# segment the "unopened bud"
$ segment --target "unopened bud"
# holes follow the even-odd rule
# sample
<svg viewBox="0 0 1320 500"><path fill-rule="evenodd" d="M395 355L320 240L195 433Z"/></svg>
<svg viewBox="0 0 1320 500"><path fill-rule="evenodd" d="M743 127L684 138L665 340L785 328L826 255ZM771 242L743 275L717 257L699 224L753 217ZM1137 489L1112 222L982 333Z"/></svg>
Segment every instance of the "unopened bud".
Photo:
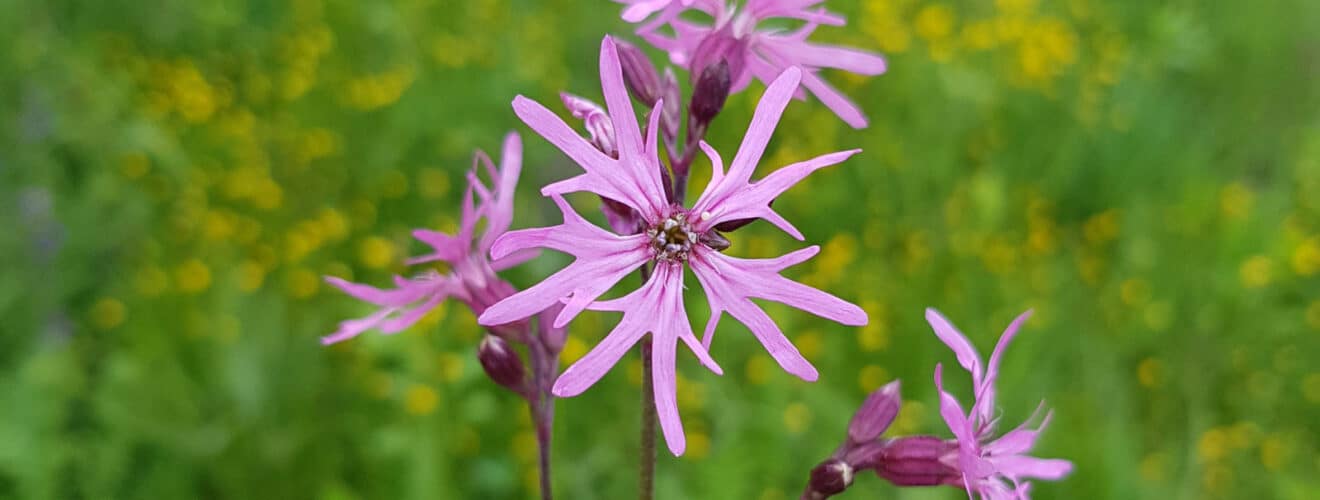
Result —
<svg viewBox="0 0 1320 500"><path fill-rule="evenodd" d="M690 118L697 126L704 127L721 111L730 92L731 84L730 67L726 61L721 61L705 68L694 85L693 94L689 108Z"/></svg>
<svg viewBox="0 0 1320 500"><path fill-rule="evenodd" d="M650 60L642 50L631 44L620 40L615 40L616 45L625 85L634 98L643 103L648 107L654 106L657 100L662 97L662 84L659 75Z"/></svg>
<svg viewBox="0 0 1320 500"><path fill-rule="evenodd" d="M830 459L813 468L810 474L808 490L813 493L819 498L823 498L843 492L853 483L854 470L849 464L837 459Z"/></svg>
<svg viewBox="0 0 1320 500"><path fill-rule="evenodd" d="M566 339L567 325L556 329L553 324L555 319L563 309L563 304L557 301L539 315L539 335L548 349L555 354L561 351Z"/></svg>
<svg viewBox="0 0 1320 500"><path fill-rule="evenodd" d="M958 444L953 441L948 441L932 436L913 436L900 438L888 443L875 467L876 474L898 486L931 486L948 484L960 485L962 481L962 473L950 464L958 461L944 459L958 453Z"/></svg>
<svg viewBox="0 0 1320 500"><path fill-rule="evenodd" d="M712 249L721 252L727 249L731 246L731 242L717 231L711 230L713 231L708 231L701 235L699 241L703 244Z"/></svg>
<svg viewBox="0 0 1320 500"><path fill-rule="evenodd" d="M512 349L507 342L500 338L492 335L486 335L479 345L478 350L478 358L484 370L490 378L500 385L519 393L524 390L525 376L526 370L519 354Z"/></svg>
<svg viewBox="0 0 1320 500"><path fill-rule="evenodd" d="M672 68L666 67L664 75L663 88L663 96L664 100L660 122L661 131L668 142L676 141L678 136L681 118L681 91L675 74Z"/></svg>
<svg viewBox="0 0 1320 500"><path fill-rule="evenodd" d="M733 26L728 24L725 28L709 33L698 45L694 51L689 66L694 85L710 66L723 62L728 64L730 73L734 77L741 75L745 65L746 57L749 51L747 41L734 35Z"/></svg>
<svg viewBox="0 0 1320 500"><path fill-rule="evenodd" d="M724 233L735 231L759 219L757 218L745 218L743 219L736 219L723 222L715 226L715 229ZM768 204L768 206L773 207L774 199L772 199Z"/></svg>
<svg viewBox="0 0 1320 500"><path fill-rule="evenodd" d="M612 157L617 157L615 134L612 122L605 110L595 103L587 99L567 93L560 92L561 101L573 116L583 121L592 143L602 152Z"/></svg>
<svg viewBox="0 0 1320 500"><path fill-rule="evenodd" d="M853 443L864 443L876 439L891 425L901 408L900 381L896 380L872 392L852 418L848 428L849 440Z"/></svg>

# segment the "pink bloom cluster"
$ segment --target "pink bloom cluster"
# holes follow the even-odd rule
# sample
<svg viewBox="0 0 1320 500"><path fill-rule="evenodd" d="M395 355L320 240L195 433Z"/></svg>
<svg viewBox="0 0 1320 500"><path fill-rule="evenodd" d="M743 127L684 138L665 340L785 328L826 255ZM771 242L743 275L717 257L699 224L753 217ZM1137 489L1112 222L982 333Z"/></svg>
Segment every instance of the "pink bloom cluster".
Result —
<svg viewBox="0 0 1320 500"><path fill-rule="evenodd" d="M864 128L869 123L861 110L849 99L818 75L820 68L832 68L869 76L881 74L888 68L884 59L875 54L855 49L810 42L808 38L819 25L844 25L845 19L818 6L825 0L746 0L740 7L720 0L622 0L629 5L624 12L624 20L640 23L653 13L660 13L639 27L637 34L656 47L669 53L672 62L689 70L695 79L708 66L723 60L730 65L734 93L746 88L753 77L768 84L790 67L802 67L802 86L853 128ZM708 24L686 20L681 14L690 8L714 19ZM784 19L802 24L792 31L784 31L765 21ZM672 35L661 28L668 25Z"/></svg>
<svg viewBox="0 0 1320 500"><path fill-rule="evenodd" d="M341 322L335 332L322 338L322 343L329 344L349 339L373 328L387 334L400 332L414 324L443 301L452 297L465 303L478 315L491 305L515 292L511 284L498 278L495 273L522 263L536 256L536 251L517 252L492 261L487 255L495 241L509 229L513 214L513 196L521 169L522 145L518 134L510 133L504 139L500 168L496 168L490 158L483 152L476 152L473 168L467 173L468 185L464 195L460 225L457 235L422 229L413 231L413 237L431 247L432 252L406 261L410 265L439 261L448 264L450 270L446 275L430 269L408 278L395 276L393 289L381 289L368 285L350 282L337 277L325 277L326 281L351 296L378 306L378 310L367 317ZM492 180L492 186L488 187L478 178L479 166L483 166ZM478 223L485 219L485 229L479 239L474 236Z"/></svg>
<svg viewBox="0 0 1320 500"><path fill-rule="evenodd" d="M1072 464L1065 460L1036 458L1027 454L1051 418L1048 413L1034 429L1026 423L1002 435L996 436L995 387L1000 360L1006 348L1030 313L1026 312L1016 318L1001 336L987 366L967 339L934 309L927 309L926 317L938 337L953 350L959 363L972 375L975 401L970 413L965 413L957 400L943 389L942 365L936 365L935 382L940 394L940 413L956 438L952 440L926 435L880 438L893 421L902 402L897 380L872 393L853 417L846 440L832 456L813 469L803 500L821 500L842 492L850 486L857 471L868 469L897 486L955 486L986 500L1029 500L1031 479L1058 480L1071 472ZM1037 421L1038 411L1028 422Z"/></svg>
<svg viewBox="0 0 1320 500"><path fill-rule="evenodd" d="M995 415L995 387L1000 361L1005 349L1032 312L1027 311L1017 317L1002 334L987 364L983 365L982 358L968 340L935 309L927 309L926 317L935 333L955 354L959 364L972 375L975 398L970 412L966 413L955 398L943 389L942 365L937 365L934 380L940 394L940 413L957 440L956 459L950 458L947 462L955 462L962 476L962 483L969 493L975 492L985 499L1027 499L1030 486L1028 479L1058 480L1071 472L1072 464L1065 460L1036 458L1026 454L1034 445L1037 438L1050 419L1049 412L1034 429L1027 426L1035 417L1001 436L995 437L998 420Z"/></svg>
<svg viewBox="0 0 1320 500"><path fill-rule="evenodd" d="M644 136L625 87L614 41L607 36L600 49L600 74L608 115L614 127L615 156L605 154L541 104L519 95L513 102L515 113L531 128L571 158L585 173L544 187L541 193L552 198L563 215L563 225L515 231L502 235L490 249L497 260L527 249L547 248L573 255L574 262L541 282L490 307L478 319L485 326L520 320L561 302L565 304L554 325L563 326L585 309L623 312L623 319L597 346L560 376L553 389L555 396L575 396L594 384L635 344L648 333L653 334L655 402L666 441L673 454L681 454L686 447L675 396L675 359L678 341L683 341L702 363L717 374L722 371L707 351L720 318L725 312L746 325L783 369L809 381L817 378L817 371L797 350L754 299L777 301L847 325L865 325L867 315L858 307L826 293L780 276L780 272L817 254L815 245L772 259L744 259L725 256L705 243L722 222L761 217L799 239L804 235L769 206L771 201L810 173L845 160L858 150L832 153L778 169L757 182L750 181L778 121L796 89L802 72L792 67L771 83L757 108L744 140L726 172L720 155L705 142L700 145L713 164L713 177L691 209L671 204L663 186L657 136L659 113L652 112ZM574 192L590 192L634 209L644 230L619 234L597 227L580 216L561 196ZM686 314L683 298L685 268L692 270L704 289L712 312L701 343L697 341ZM649 264L652 270L643 287L621 298L602 302L597 300L624 277Z"/></svg>

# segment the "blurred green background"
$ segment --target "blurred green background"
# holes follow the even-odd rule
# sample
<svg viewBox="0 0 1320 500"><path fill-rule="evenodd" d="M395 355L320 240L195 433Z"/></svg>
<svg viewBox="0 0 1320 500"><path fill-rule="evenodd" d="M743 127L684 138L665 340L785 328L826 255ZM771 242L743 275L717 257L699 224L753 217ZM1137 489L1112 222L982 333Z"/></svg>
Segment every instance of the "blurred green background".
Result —
<svg viewBox="0 0 1320 500"><path fill-rule="evenodd" d="M473 149L496 152L503 132L521 130L528 151L515 228L553 223L558 216L536 188L575 172L565 157L521 126L508 107L517 92L555 106L561 89L598 99L597 47L606 32L630 37L616 5L603 0L133 1L0 0L0 329L0 498L524 498L533 495L535 443L523 403L486 380L473 354L480 333L467 309L451 303L400 336L369 335L326 349L317 338L368 309L319 281L325 273L383 285L419 247L408 238L410 227L452 228ZM1038 498L1320 498L1320 118L1320 2L1305 1L829 1L850 26L820 29L817 38L886 53L891 71L874 79L827 73L869 113L871 128L852 131L816 102L791 104L760 171L838 149L862 147L866 152L799 185L775 206L825 250L789 275L863 305L872 324L853 330L777 305L769 310L823 376L806 384L780 371L741 325L726 319L712 353L727 371L719 378L680 356L680 399L690 445L686 457L660 456L660 498L791 499L844 434L848 417L869 390L901 377L906 401L895 431L945 434L931 380L934 363L954 361L922 320L923 307L938 306L987 353L1007 321L1027 307L1037 312L1006 357L1000 400L1007 423L1023 420L1043 397L1057 413L1037 452L1076 461L1074 476L1036 487ZM634 493L639 366L635 356L581 397L559 401L554 453L557 494L570 499L625 499ZM765 223L731 234L736 256L770 256L803 246ZM756 83L719 117L711 141L731 156L762 86ZM844 498L955 499L965 495L951 488L899 490L868 474ZM566 357L579 357L613 325L608 314L587 313L573 324ZM522 287L558 268L566 259L552 255L506 275ZM699 326L708 310L694 285L689 308ZM599 220L590 198L573 200Z"/></svg>

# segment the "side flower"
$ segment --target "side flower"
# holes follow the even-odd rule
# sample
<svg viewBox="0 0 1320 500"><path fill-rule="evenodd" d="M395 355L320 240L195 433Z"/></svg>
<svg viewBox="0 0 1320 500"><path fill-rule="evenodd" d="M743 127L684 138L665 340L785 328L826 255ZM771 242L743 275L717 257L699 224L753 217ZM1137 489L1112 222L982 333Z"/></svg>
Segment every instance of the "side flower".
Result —
<svg viewBox="0 0 1320 500"><path fill-rule="evenodd" d="M844 18L818 7L824 0L747 0L740 6L719 0L700 0L681 7L675 2L636 2L629 11L642 11L641 6L663 8L665 12L638 28L638 35L659 49L667 51L675 64L687 68L695 79L708 66L724 61L730 66L734 93L746 88L753 78L769 84L783 71L793 66L802 67L802 85L845 122L855 128L865 128L868 122L861 110L848 98L818 75L820 68L833 68L868 76L882 74L887 68L885 60L878 55L856 49L809 42L808 38L819 25L844 25ZM677 14L685 8L700 11L713 18L713 23L703 24L686 20ZM788 32L774 26L776 17L804 23L800 28ZM669 35L659 28L664 24L671 25L673 34Z"/></svg>
<svg viewBox="0 0 1320 500"><path fill-rule="evenodd" d="M727 173L718 154L703 141L701 148L710 156L714 170L710 183L691 209L671 204L662 184L657 135L659 113L651 113L644 139L625 86L614 41L607 37L601 44L600 73L606 106L615 130L617 158L604 154L541 104L519 95L512 103L516 114L530 127L570 157L585 173L544 187L542 193L552 198L564 216L563 225L515 231L500 237L490 251L495 259L533 248L548 248L575 256L575 262L541 282L490 307L478 318L482 325L497 325L525 318L559 302L565 304L554 325L562 327L585 309L623 311L623 319L597 346L560 376L553 388L555 396L575 396L596 383L631 347L649 333L653 336L653 367L657 412L670 451L679 456L686 448L676 401L675 356L680 340L713 372L722 373L707 351L718 320L726 312L745 324L786 371L811 381L818 375L753 298L780 302L848 325L865 325L867 315L858 307L826 293L780 276L780 272L817 254L815 245L774 259L729 258L705 243L720 222L748 218L763 218L801 240L802 234L769 206L769 202L815 170L841 162L858 150L833 153L784 167L753 183L750 179L782 113L797 88L802 72L792 67L770 85L757 108L749 130ZM645 230L634 234L616 234L587 222L563 200L562 195L584 190L633 208ZM693 271L705 291L712 311L702 343L697 341L686 314L683 298L685 266ZM599 297L626 276L648 264L652 270L645 285L620 299L598 302Z"/></svg>
<svg viewBox="0 0 1320 500"><path fill-rule="evenodd" d="M934 379L940 394L940 413L957 440L956 454L951 451L943 462L956 466L961 475L961 483L970 495L974 493L985 499L1029 499L1030 479L1058 480L1072 472L1072 463L1066 460L1036 458L1026 454L1034 445L1039 434L1049 422L1051 414L1047 413L1035 428L1029 427L1035 416L1012 430L996 437L998 420L995 416L995 383L1002 354L1025 320L1031 315L1031 310L1019 315L1002 334L986 366L970 341L936 310L927 308L926 317L937 337L953 350L960 365L972 375L975 397L970 412L965 412L955 397L943 389L942 365L937 364Z"/></svg>
<svg viewBox="0 0 1320 500"><path fill-rule="evenodd" d="M446 262L451 269L446 275L430 269L408 278L395 276L393 289L382 289L329 276L325 280L351 296L378 306L378 310L367 317L341 322L335 332L322 338L322 344L331 344L352 338L368 330L376 329L385 334L397 333L412 325L445 300L452 297L465 303L478 315L491 305L515 292L513 286L497 277L495 273L521 263L535 256L535 251L519 252L491 262L488 253L495 240L507 231L512 221L513 195L521 169L522 144L517 133L510 133L504 138L501 166L497 169L489 157L480 151L475 154L473 169L468 173L468 185L464 196L459 231L453 235L422 229L415 230L412 236L433 248L431 253L407 260L409 265L438 261ZM483 166L494 183L488 188L478 177L479 166ZM474 234L478 223L483 217L487 224L479 239ZM517 336L522 330L494 328L494 332Z"/></svg>

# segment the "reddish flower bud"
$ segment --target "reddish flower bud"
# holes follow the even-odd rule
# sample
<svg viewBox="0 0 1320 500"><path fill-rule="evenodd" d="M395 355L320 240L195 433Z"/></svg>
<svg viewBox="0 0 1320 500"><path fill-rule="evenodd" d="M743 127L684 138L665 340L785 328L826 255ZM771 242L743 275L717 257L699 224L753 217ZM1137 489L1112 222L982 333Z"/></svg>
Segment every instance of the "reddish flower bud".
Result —
<svg viewBox="0 0 1320 500"><path fill-rule="evenodd" d="M731 242L717 231L708 231L701 235L699 241L703 244L710 248L721 252L727 249L731 246Z"/></svg>
<svg viewBox="0 0 1320 500"><path fill-rule="evenodd" d="M730 91L731 86L730 67L724 60L706 67L701 74L694 86L692 99L689 108L690 118L696 126L704 128L722 110Z"/></svg>
<svg viewBox="0 0 1320 500"><path fill-rule="evenodd" d="M671 67L666 67L664 75L663 90L663 96L664 100L660 122L661 132L669 143L677 140L681 118L681 91L675 74Z"/></svg>
<svg viewBox="0 0 1320 500"><path fill-rule="evenodd" d="M715 226L715 229L725 233L735 231L759 219L756 218L745 218L743 219L737 219L724 222ZM776 199L772 199L768 204L771 208Z"/></svg>
<svg viewBox="0 0 1320 500"><path fill-rule="evenodd" d="M881 435L890 425L897 415L901 406L900 381L896 380L872 392L852 418L848 428L849 440L856 444L872 441Z"/></svg>
<svg viewBox="0 0 1320 500"><path fill-rule="evenodd" d="M632 44L619 40L615 40L625 85L633 97L648 107L653 107L662 96L663 89L661 79L655 68L644 52Z"/></svg>
<svg viewBox="0 0 1320 500"><path fill-rule="evenodd" d="M522 360L518 353L513 350L505 340L492 335L486 335L479 345L478 350L478 359L487 375L498 384L516 392L522 393L525 388L525 375L526 371Z"/></svg>
<svg viewBox="0 0 1320 500"><path fill-rule="evenodd" d="M952 463L957 464L958 444L954 441L948 441L932 436L914 436L900 438L888 443L875 467L876 473L881 477L898 486L917 486L962 485L962 473Z"/></svg>
<svg viewBox="0 0 1320 500"><path fill-rule="evenodd" d="M842 492L852 484L854 473L853 468L843 461L836 459L829 459L812 469L808 486L808 490L813 498L825 498Z"/></svg>

